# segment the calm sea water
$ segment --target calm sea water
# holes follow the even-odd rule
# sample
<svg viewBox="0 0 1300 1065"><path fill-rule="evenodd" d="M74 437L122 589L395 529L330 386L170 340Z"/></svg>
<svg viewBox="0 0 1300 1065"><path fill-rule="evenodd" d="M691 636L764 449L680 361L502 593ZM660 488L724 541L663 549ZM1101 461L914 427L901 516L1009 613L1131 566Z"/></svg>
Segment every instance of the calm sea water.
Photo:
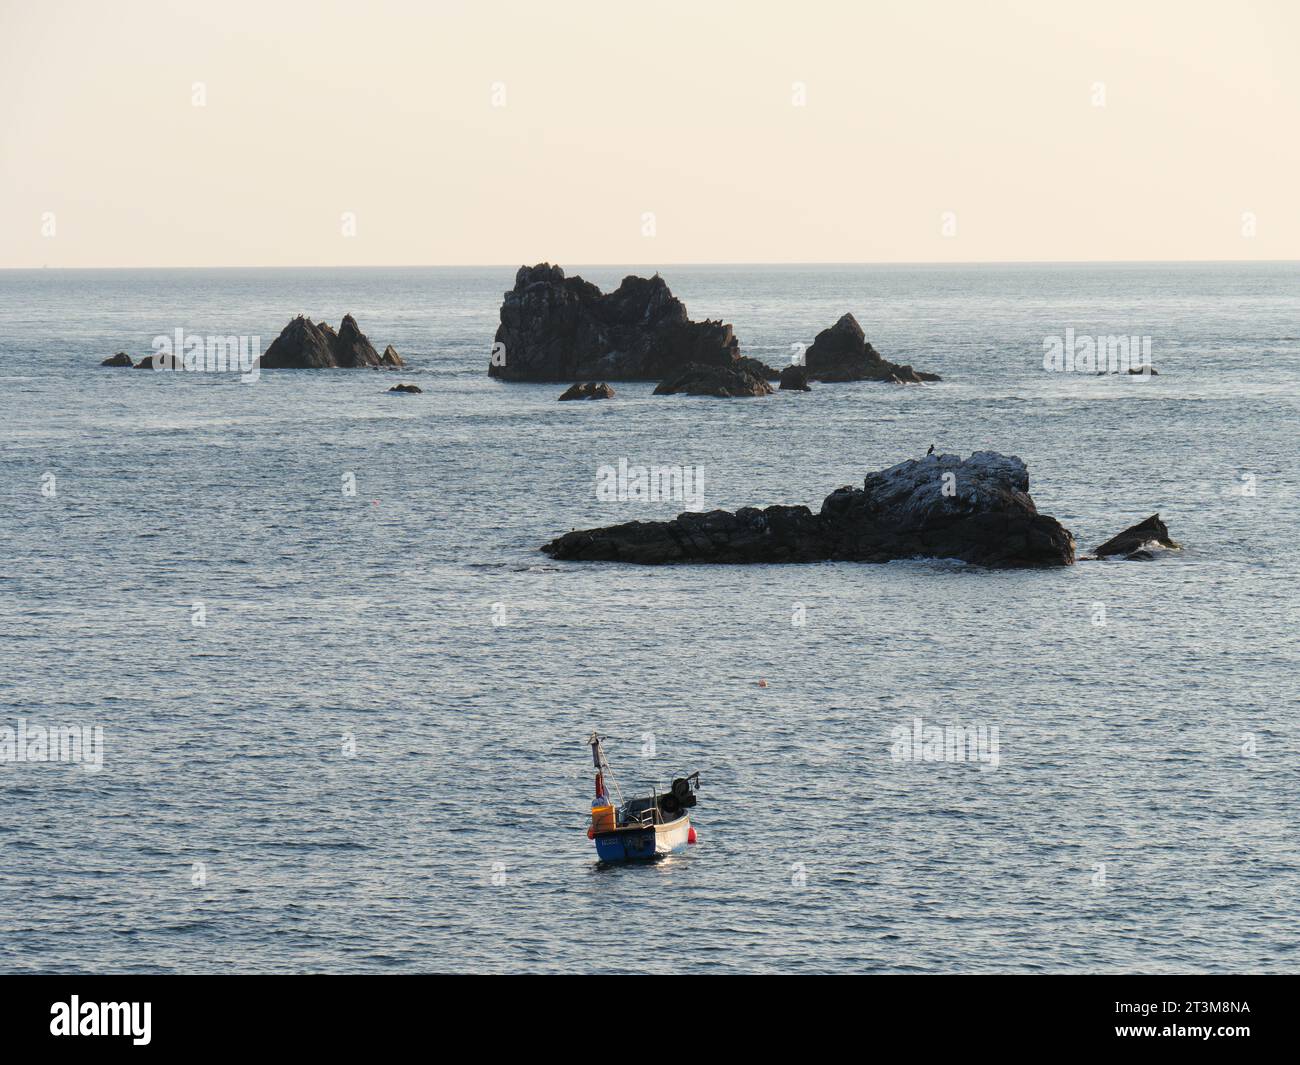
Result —
<svg viewBox="0 0 1300 1065"><path fill-rule="evenodd" d="M749 402L651 396L651 384L618 384L614 401L557 405L560 387L494 383L484 373L499 305L514 269L0 272L0 491L0 724L102 726L104 765L0 763L0 968L7 971L1294 971L1300 937L1300 732L1295 544L1300 373L1300 265L665 268L692 315L732 321L746 353L776 362L849 310L884 356L944 374L942 386L827 385ZM985 572L949 563L645 569L551 563L536 548L568 528L674 515L677 505L596 500L596 468L618 462L698 465L708 506L808 502L935 444L943 451L1001 450L1025 458L1038 507L1065 522L1085 549L1156 510L1187 549L1181 558L1030 573ZM395 344L409 371L266 372L259 381L98 369L100 358L175 331L273 336L298 311L333 322L351 311L377 347ZM625 792L700 769L699 845L651 867L600 868L586 836L592 728L600 728ZM1150 335L1160 377L1144 382L1042 371L1043 338L1066 331ZM998 766L894 760L892 729L924 724L998 727ZM634 268L577 269L605 288ZM395 380L420 384L422 396L386 395Z"/></svg>

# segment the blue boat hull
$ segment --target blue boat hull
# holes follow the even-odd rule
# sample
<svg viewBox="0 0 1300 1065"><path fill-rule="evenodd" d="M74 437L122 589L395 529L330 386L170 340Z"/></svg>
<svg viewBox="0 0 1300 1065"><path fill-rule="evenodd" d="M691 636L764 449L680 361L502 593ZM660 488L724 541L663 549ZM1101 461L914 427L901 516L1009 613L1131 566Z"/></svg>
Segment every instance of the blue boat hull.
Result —
<svg viewBox="0 0 1300 1065"><path fill-rule="evenodd" d="M667 854L686 845L690 830L689 818L682 817L672 823L642 828L621 828L606 832L597 833L594 837L598 858L605 862L645 861Z"/></svg>
<svg viewBox="0 0 1300 1065"><path fill-rule="evenodd" d="M597 854L600 860L607 862L620 862L634 860L647 860L655 857L655 834L652 827L644 830L618 831L597 835L595 839Z"/></svg>

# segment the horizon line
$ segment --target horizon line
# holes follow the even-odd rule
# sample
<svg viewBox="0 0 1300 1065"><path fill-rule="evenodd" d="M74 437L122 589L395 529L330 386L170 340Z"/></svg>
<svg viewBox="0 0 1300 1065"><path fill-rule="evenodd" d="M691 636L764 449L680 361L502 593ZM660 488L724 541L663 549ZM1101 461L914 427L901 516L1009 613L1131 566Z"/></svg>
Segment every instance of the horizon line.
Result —
<svg viewBox="0 0 1300 1065"><path fill-rule="evenodd" d="M1082 266L1135 265L1172 266L1257 264L1264 265L1300 264L1300 258L1243 258L1239 259L1076 259L1054 260L1041 259L973 260L877 260L724 261L713 260L660 263L659 268L712 266L723 267L895 267L918 266L961 267L997 266ZM368 270L399 269L502 269L517 270L522 266L541 264L524 262L513 265L506 263L394 263L372 264L339 263L323 264L260 264L214 265L209 264L114 266L73 266L45 264L38 266L0 266L0 272L166 270L330 270L345 269ZM574 262L574 267L591 268L626 267L639 264L624 262ZM563 262L540 261L563 267Z"/></svg>

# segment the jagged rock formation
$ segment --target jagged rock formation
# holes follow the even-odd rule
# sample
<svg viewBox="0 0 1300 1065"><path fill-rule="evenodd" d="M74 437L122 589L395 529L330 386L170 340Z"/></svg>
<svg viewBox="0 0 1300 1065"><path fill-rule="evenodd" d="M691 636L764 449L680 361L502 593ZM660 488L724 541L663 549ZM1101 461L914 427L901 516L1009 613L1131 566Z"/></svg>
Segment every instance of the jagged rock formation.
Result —
<svg viewBox="0 0 1300 1065"><path fill-rule="evenodd" d="M588 400L594 400L612 398L615 394L613 388L604 382L597 383L589 382L590 383L574 384L559 397L559 401Z"/></svg>
<svg viewBox="0 0 1300 1065"><path fill-rule="evenodd" d="M100 365L107 367L124 367L129 368L133 367L133 361L129 355L124 352L119 352L112 356L103 360Z"/></svg>
<svg viewBox="0 0 1300 1065"><path fill-rule="evenodd" d="M360 330L354 318L349 313L343 319L338 332L326 323L315 323L301 314L290 322L262 356L260 362L262 369L300 368L353 368L403 365L402 361L390 344L381 358L365 335Z"/></svg>
<svg viewBox="0 0 1300 1065"><path fill-rule="evenodd" d="M772 395L773 390L766 380L745 371L721 366L696 365L688 365L679 373L660 383L654 390L655 395L684 393L690 395L720 397L738 397Z"/></svg>
<svg viewBox="0 0 1300 1065"><path fill-rule="evenodd" d="M750 357L740 357L735 363L734 368L751 374L756 377L768 381L779 381L781 372L757 359Z"/></svg>
<svg viewBox="0 0 1300 1065"><path fill-rule="evenodd" d="M805 363L809 379L825 382L837 382L866 380L899 383L918 383L942 380L939 375L914 370L910 365L901 365L884 360L866 340L862 329L852 314L845 314L831 327L820 332L805 353Z"/></svg>
<svg viewBox="0 0 1300 1065"><path fill-rule="evenodd" d="M489 366L489 375L510 381L660 380L691 364L727 366L739 359L739 345L729 325L714 321L692 322L683 303L672 295L662 278L625 277L617 290L603 295L598 287L578 277L566 278L562 268L545 263L518 269L514 288L505 294L495 339L501 358L494 356Z"/></svg>
<svg viewBox="0 0 1300 1065"><path fill-rule="evenodd" d="M1018 567L1070 565L1074 560L1074 537L1052 517L1039 514L1028 492L1028 471L1018 457L978 451L965 460L956 455L934 455L906 461L866 477L862 488L844 487L828 495L816 515L807 506L777 506L682 514L672 521L626 523L605 528L569 532L541 548L555 559L659 564L680 563L759 563L837 561L883 562L914 557L950 558L987 566Z"/></svg>

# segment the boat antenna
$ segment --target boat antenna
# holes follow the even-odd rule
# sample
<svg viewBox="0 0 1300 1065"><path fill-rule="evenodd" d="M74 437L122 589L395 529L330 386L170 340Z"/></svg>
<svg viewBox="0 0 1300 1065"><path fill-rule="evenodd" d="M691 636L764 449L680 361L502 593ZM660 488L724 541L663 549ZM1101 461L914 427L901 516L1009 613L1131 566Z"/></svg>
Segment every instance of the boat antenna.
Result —
<svg viewBox="0 0 1300 1065"><path fill-rule="evenodd" d="M624 804L620 789L610 767L603 747L602 740L594 730L588 740L588 744L592 749L594 766L601 775L603 780L611 787L620 807Z"/></svg>

